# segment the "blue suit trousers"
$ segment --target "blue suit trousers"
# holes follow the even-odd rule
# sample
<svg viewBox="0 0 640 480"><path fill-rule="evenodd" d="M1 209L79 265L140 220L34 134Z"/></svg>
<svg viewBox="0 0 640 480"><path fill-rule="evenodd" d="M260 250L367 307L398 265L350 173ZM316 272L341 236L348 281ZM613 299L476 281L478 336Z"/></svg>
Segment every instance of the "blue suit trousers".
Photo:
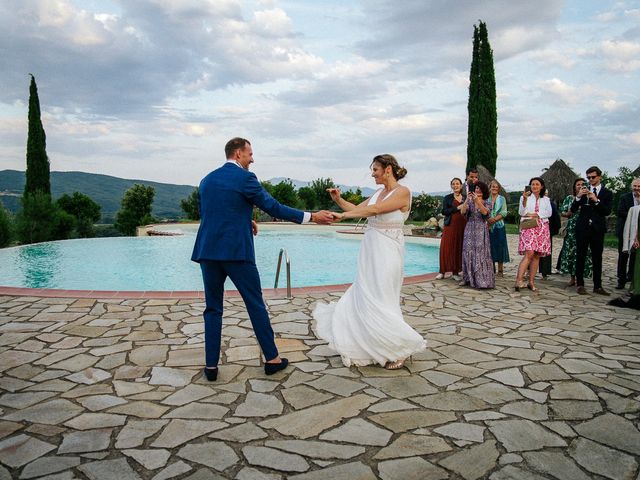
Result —
<svg viewBox="0 0 640 480"><path fill-rule="evenodd" d="M223 261L201 260L200 264L203 277L206 306L204 313L206 366L213 367L218 365L220 354L223 308L224 284L227 277L233 282L242 297L247 309L253 329L266 361L272 360L278 356L278 352L268 314L262 295L261 284L257 268L254 262L248 261Z"/></svg>

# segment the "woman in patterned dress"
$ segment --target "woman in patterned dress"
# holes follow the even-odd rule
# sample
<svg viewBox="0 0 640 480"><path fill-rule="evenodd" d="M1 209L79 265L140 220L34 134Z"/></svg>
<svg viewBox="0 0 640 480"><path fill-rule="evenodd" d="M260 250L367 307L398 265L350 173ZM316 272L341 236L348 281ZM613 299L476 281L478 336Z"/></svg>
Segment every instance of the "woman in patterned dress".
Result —
<svg viewBox="0 0 640 480"><path fill-rule="evenodd" d="M495 179L490 182L489 187L491 193L490 198L492 205L490 216L488 220L492 261L497 264L497 275L503 277L503 267L504 263L510 262L504 219L507 214L507 203L505 198L500 193L500 184Z"/></svg>
<svg viewBox="0 0 640 480"><path fill-rule="evenodd" d="M570 274L571 276L568 286L574 286L576 281L575 273L576 259L576 242L575 225L580 214L579 210L575 214L571 212L570 207L578 192L586 182L583 178L577 178L573 184L573 195L569 195L564 199L560 209L562 217L568 218L566 226L562 249L559 255L556 268L561 272L566 274ZM584 275L585 278L590 278L592 274L592 261L590 251L588 251L585 262Z"/></svg>
<svg viewBox="0 0 640 480"><path fill-rule="evenodd" d="M534 292L538 291L534 282L540 258L551 254L551 240L548 220L552 213L552 209L549 198L545 196L546 187L543 180L539 177L535 177L530 180L529 185L525 189L519 203L519 213L521 220L525 218L537 218L537 226L520 230L518 253L523 256L518 269L514 290L518 291L525 286ZM524 275L528 268L529 272L529 282L526 286L523 281Z"/></svg>
<svg viewBox="0 0 640 480"><path fill-rule="evenodd" d="M462 265L463 277L460 286L468 285L474 288L486 289L495 287L495 280L487 222L492 206L489 200L489 187L483 182L476 182L475 191L468 194L467 199L463 204L461 211L463 215L467 214L467 222L464 233L462 255Z"/></svg>
<svg viewBox="0 0 640 480"><path fill-rule="evenodd" d="M460 211L464 202L463 186L461 178L452 178L450 185L453 192L444 197L443 202L442 213L444 216L444 227L440 242L440 268L436 279L440 279L444 278L447 272L452 272L452 277L457 281L461 280L458 276L462 269L462 249L465 226L467 221L465 216Z"/></svg>

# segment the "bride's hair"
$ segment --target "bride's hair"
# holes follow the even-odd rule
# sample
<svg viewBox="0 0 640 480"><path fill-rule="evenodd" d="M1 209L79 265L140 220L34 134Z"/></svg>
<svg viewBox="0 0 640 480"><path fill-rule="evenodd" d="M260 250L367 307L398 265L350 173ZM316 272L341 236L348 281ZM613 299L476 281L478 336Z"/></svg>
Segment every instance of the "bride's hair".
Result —
<svg viewBox="0 0 640 480"><path fill-rule="evenodd" d="M399 165L396 159L393 155L389 154L382 154L374 157L372 162L370 166L374 163L378 163L384 168L391 165L393 175L396 180L399 180L405 177L407 173L407 170Z"/></svg>

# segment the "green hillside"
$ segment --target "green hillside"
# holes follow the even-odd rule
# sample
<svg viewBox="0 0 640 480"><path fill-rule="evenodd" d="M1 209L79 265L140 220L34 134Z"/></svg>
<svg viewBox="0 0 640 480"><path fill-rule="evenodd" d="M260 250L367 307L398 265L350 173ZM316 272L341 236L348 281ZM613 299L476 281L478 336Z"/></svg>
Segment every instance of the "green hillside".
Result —
<svg viewBox="0 0 640 480"><path fill-rule="evenodd" d="M57 198L66 193L70 194L76 191L86 194L101 206L101 211L104 223L112 223L116 213L120 208L120 203L125 191L136 183L154 187L155 195L153 206L153 215L160 219L167 218L179 218L185 216L180 207L180 200L189 196L195 187L187 185L178 185L161 183L143 180L136 180L126 179L105 175L80 172L51 172L51 185L53 197ZM19 207L19 199L24 189L25 175L23 171L3 170L0 173L0 200L6 208L15 213Z"/></svg>

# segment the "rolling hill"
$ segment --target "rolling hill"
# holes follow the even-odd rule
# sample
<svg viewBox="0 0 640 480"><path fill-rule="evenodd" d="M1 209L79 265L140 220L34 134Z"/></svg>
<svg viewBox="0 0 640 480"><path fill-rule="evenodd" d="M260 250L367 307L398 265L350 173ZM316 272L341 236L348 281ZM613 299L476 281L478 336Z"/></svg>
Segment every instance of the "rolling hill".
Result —
<svg viewBox="0 0 640 480"><path fill-rule="evenodd" d="M100 205L104 223L112 223L116 213L120 208L120 203L125 191L136 183L154 187L155 195L153 206L153 215L159 218L178 218L184 215L180 207L180 200L189 197L195 186L168 184L143 180L125 179L106 175L81 172L51 172L51 185L53 198L57 198L66 193L70 194L77 191L87 195ZM25 175L23 171L9 170L2 170L0 174L0 199L7 209L13 212L17 211L19 207L19 199L24 189Z"/></svg>

